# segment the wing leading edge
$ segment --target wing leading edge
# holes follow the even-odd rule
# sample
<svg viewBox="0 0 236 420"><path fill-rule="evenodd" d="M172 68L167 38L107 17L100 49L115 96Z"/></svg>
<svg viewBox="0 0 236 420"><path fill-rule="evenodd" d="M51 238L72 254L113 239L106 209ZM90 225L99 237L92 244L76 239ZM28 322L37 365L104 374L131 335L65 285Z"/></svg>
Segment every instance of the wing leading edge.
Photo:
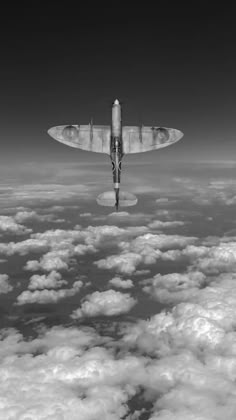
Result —
<svg viewBox="0 0 236 420"><path fill-rule="evenodd" d="M64 125L58 126L53 127L48 130L48 134L54 139L71 147L78 148L86 151L90 151L100 153L110 154L110 145L111 131L110 126L97 126L92 124L90 125L73 125L69 126Z"/></svg>
<svg viewBox="0 0 236 420"><path fill-rule="evenodd" d="M134 126L123 126L122 131L123 146L123 150L124 154L140 153L158 149L161 148L166 147L178 141L183 137L183 133L177 129L162 127L152 127L140 126L142 127Z"/></svg>

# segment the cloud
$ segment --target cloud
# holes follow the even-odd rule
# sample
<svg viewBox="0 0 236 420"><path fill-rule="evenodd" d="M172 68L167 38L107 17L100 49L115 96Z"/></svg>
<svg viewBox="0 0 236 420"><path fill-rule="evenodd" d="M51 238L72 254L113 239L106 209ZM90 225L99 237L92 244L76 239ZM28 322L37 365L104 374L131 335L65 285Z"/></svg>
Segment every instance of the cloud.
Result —
<svg viewBox="0 0 236 420"><path fill-rule="evenodd" d="M88 218L87 217L89 218L93 215L89 212L84 212L86 213L82 213L81 212L80 217Z"/></svg>
<svg viewBox="0 0 236 420"><path fill-rule="evenodd" d="M218 274L222 272L234 272L236 269L236 242L233 243L231 238L227 238L227 241L232 241L230 242L221 242L214 246L200 246L195 248L193 247L186 250L186 255L193 259L192 267L201 271L207 274ZM211 245L209 241L207 245Z"/></svg>
<svg viewBox="0 0 236 420"><path fill-rule="evenodd" d="M201 206L220 205L228 206L235 205L236 201L236 197L235 180L226 178L227 179L214 179L207 177L208 180L196 178L179 178L175 178L176 185L181 185L181 194L192 200L196 204Z"/></svg>
<svg viewBox="0 0 236 420"><path fill-rule="evenodd" d="M142 263L143 259L140 255L134 253L128 252L122 254L110 256L95 262L94 263L98 268L103 269L114 269L119 272L122 273L127 274L131 274L135 271L137 266Z"/></svg>
<svg viewBox="0 0 236 420"><path fill-rule="evenodd" d="M144 284L143 290L150 295L150 297L155 299L162 303L169 303L176 304L176 303L190 300L199 293L199 289L205 285L207 281L205 275L201 272L197 272L181 273L172 273L164 275L158 274L153 277L154 278L144 280L141 284Z"/></svg>
<svg viewBox="0 0 236 420"><path fill-rule="evenodd" d="M50 272L56 270L54 271L61 270L68 270L69 268L69 263L71 258L70 255L70 250L64 250L52 251L45 254L43 256L40 260L41 261L33 260L28 260L24 268L29 271L36 271L41 270Z"/></svg>
<svg viewBox="0 0 236 420"><path fill-rule="evenodd" d="M109 316L116 315L128 312L133 306L138 302L128 294L124 294L117 291L111 290L106 290L108 291L100 292L97 291L91 294L86 296L86 300L82 303L81 307L73 312L71 316L74 319L80 318L86 316L91 316L104 315Z"/></svg>
<svg viewBox="0 0 236 420"><path fill-rule="evenodd" d="M119 277L115 277L108 282L113 286L117 287L118 288L122 288L127 289L125 288L130 288L134 287L133 281L129 279L125 280L124 280Z"/></svg>
<svg viewBox="0 0 236 420"><path fill-rule="evenodd" d="M77 183L76 184L70 183L70 185L65 185L58 183L45 183L40 184L34 183L26 183L23 185L19 185L11 186L7 187L1 191L0 202L1 207L6 207L13 206L15 207L23 205L25 207L35 205L33 206L37 206L42 203L48 205L52 204L57 203L61 205L78 199L79 196L80 199L89 199L90 195L94 189L93 187Z"/></svg>
<svg viewBox="0 0 236 420"><path fill-rule="evenodd" d="M159 357L163 357L177 353L180 354L185 350L190 350L196 357L204 351L207 356L214 352L220 356L231 356L236 353L236 337L235 333L236 321L235 309L236 301L236 278L235 274L222 274L221 276L211 279L209 285L203 288L202 285L203 278L200 273L192 273L188 276L182 275L182 279L184 282L184 287L187 291L189 286L188 302L182 302L178 304L169 312L163 312L154 316L149 321L141 321L132 327L128 327L128 333L125 334L123 340L130 344L135 345L143 351L156 354ZM176 282L178 287L181 275L171 274L164 276L157 276L156 279L160 287L160 296L163 296L163 287L165 293L168 291L169 295L164 293L164 300L171 300L171 284L173 285L173 289L174 298L172 302L176 300ZM190 293L194 286L194 293ZM165 280L168 282L165 287Z"/></svg>
<svg viewBox="0 0 236 420"><path fill-rule="evenodd" d="M103 419L116 420L126 417L130 412L127 402L135 393L134 387L127 385L137 370L142 369L143 361L129 355L121 359L114 357L111 351L107 350L100 345L106 341L92 329L55 327L50 330L43 331L40 337L33 340L24 340L21 334L13 330L5 331L2 337L0 352L2 353L1 397L0 418L7 420L14 420L24 418L37 420L50 419L80 420Z"/></svg>
<svg viewBox="0 0 236 420"><path fill-rule="evenodd" d="M162 197L164 198L160 198L155 200L157 202L155 203L161 204L165 204L169 202L169 199L166 197Z"/></svg>
<svg viewBox="0 0 236 420"><path fill-rule="evenodd" d="M32 230L27 228L21 224L16 221L13 216L0 216L0 232L2 233L18 235L24 235L28 233L32 232Z"/></svg>
<svg viewBox="0 0 236 420"><path fill-rule="evenodd" d="M130 213L126 211L122 211L124 212L113 212L108 215L109 219L116 221L117 219L119 222L120 223L146 223L144 222L148 223L152 217L152 214L145 213L141 212L138 212Z"/></svg>
<svg viewBox="0 0 236 420"><path fill-rule="evenodd" d="M16 254L25 255L32 252L54 251L59 250L70 249L71 254L76 253L81 255L87 252L95 252L100 248L109 243L109 247L113 238L115 240L114 244L116 244L118 238L123 239L133 237L148 230L145 226L121 228L114 226L105 225L101 226L89 226L84 229L78 225L71 229L66 230L64 229L51 229L41 233L33 233L29 239L17 242L0 243L0 253L6 255L12 255ZM74 247L78 246L74 251Z"/></svg>
<svg viewBox="0 0 236 420"><path fill-rule="evenodd" d="M148 224L149 227L153 229L158 229L173 228L185 225L186 223L187 222L179 221L163 221L157 220Z"/></svg>
<svg viewBox="0 0 236 420"><path fill-rule="evenodd" d="M105 258L94 262L94 264L103 269L114 269L120 273L129 274L134 273L139 264L143 264L150 265L155 263L158 259L173 260L182 255L181 248L187 247L187 245L195 242L197 238L193 237L188 237L177 235L166 235L162 234L158 235L147 233L136 238L130 241L121 241L118 247L122 250L121 254L109 256ZM174 248L167 251L166 250L170 248Z"/></svg>
<svg viewBox="0 0 236 420"><path fill-rule="evenodd" d="M5 294L13 290L13 288L9 283L9 276L6 274L0 274L0 294Z"/></svg>
<svg viewBox="0 0 236 420"><path fill-rule="evenodd" d="M28 290L22 292L17 298L17 305L32 304L32 303L43 304L52 303L56 303L60 300L65 298L70 297L78 293L83 284L81 281L75 281L71 289L49 290L45 289L43 290L36 290L32 291Z"/></svg>
<svg viewBox="0 0 236 420"><path fill-rule="evenodd" d="M236 365L236 336L235 332L236 322L235 308L236 302L236 288L235 273L226 273L216 276L211 276L209 282L201 272L191 272L155 276L159 287L170 293L173 287L174 292L190 289L199 290L188 297L191 301L178 303L174 308L157 314L146 320L139 320L121 324L115 340L103 333L101 336L92 328L55 327L49 330L45 327L39 329L37 338L24 339L20 333L11 329L2 331L0 351L1 359L1 388L2 403L0 413L5 420L17 419L24 415L35 419L56 418L89 420L93 418L107 418L114 420L122 418L138 419L141 414L137 409L135 415L129 407L135 406L135 399L140 395L139 405L150 408L145 414L151 419L171 420L184 418L191 419L221 419L234 420L236 411L235 393ZM87 296L79 309L72 314L75 319L85 316L112 315L114 310L130 306L131 296L109 290L105 292L96 292Z"/></svg>
<svg viewBox="0 0 236 420"><path fill-rule="evenodd" d="M30 221L49 222L53 221L54 215L50 214L46 215L40 215L35 211L20 211L19 213L18 211L14 217L15 220L19 223Z"/></svg>
<svg viewBox="0 0 236 420"><path fill-rule="evenodd" d="M161 234L157 235L150 233L146 233L146 234L139 236L128 243L122 242L120 244L120 248L124 250L129 249L135 251L142 251L146 245L158 250L169 249L177 249L186 247L186 246L195 242L197 238L195 237L189 237L178 235L169 235Z"/></svg>
<svg viewBox="0 0 236 420"><path fill-rule="evenodd" d="M31 337L24 337L14 329L1 329L0 334L0 368L1 372L0 389L1 398L0 417L6 420L30 419L39 420L50 419L81 420L102 419L117 420L123 418L138 420L142 415L153 420L213 420L234 420L236 416L235 384L236 378L236 301L235 238L208 237L203 240L177 235L150 235L150 226L120 228L106 225L66 230L52 230L31 235L29 240L0 245L6 255L26 255L32 252L44 253L38 257L30 256L27 266L33 270L43 270L47 274L31 276L28 289L18 296L17 305L32 303L52 303L75 294L82 287L80 282L69 288L57 290L66 284L61 274L54 269L68 269L74 258L100 251L106 256L95 263L102 268L110 268L126 274L148 274L146 270L137 270L143 264L149 267L159 261L179 261L190 264L183 273L157 274L141 283L146 293L160 302L168 305L168 309L142 321L128 316L107 320L108 327L103 327L104 317L100 323L99 315L110 316L128 312L137 303L133 296L112 290L91 293L82 300L79 308L72 313L71 323L79 321L79 328L63 327L48 329L39 325L41 317ZM108 284L116 287L133 286L133 281L116 276ZM82 324L96 324L97 331ZM143 407L143 413L138 409L133 414L131 408ZM2 281L8 284L8 276L3 274ZM156 311L161 310L161 305L152 305ZM171 270L172 264L166 264L167 270ZM94 319L82 319L93 315ZM160 270L158 263L153 269ZM30 330L35 327L31 323Z"/></svg>
<svg viewBox="0 0 236 420"><path fill-rule="evenodd" d="M43 289L54 289L59 288L64 285L68 283L66 280L62 280L62 278L61 274L55 271L51 271L48 276L44 275L34 275L30 278L30 282L28 287L30 290Z"/></svg>
<svg viewBox="0 0 236 420"><path fill-rule="evenodd" d="M18 242L0 243L0 253L4 255L10 256L15 254L24 255L25 255L32 252L42 252L47 250L48 249L48 245L46 241L44 240L30 238L23 241Z"/></svg>

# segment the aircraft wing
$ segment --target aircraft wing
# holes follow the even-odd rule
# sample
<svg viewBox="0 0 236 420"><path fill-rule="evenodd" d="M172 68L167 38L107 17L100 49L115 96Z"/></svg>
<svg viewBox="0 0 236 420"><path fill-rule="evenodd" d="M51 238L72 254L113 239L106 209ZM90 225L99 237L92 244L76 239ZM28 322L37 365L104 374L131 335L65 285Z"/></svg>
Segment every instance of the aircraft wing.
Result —
<svg viewBox="0 0 236 420"><path fill-rule="evenodd" d="M81 149L86 151L90 151L100 153L110 154L110 145L111 131L110 126L90 125L62 125L53 127L48 130L48 134L53 138L58 141L72 147Z"/></svg>
<svg viewBox="0 0 236 420"><path fill-rule="evenodd" d="M152 127L140 126L142 127L134 126L123 126L122 131L123 146L123 150L124 154L139 153L154 150L161 148L166 147L180 140L183 136L182 132L176 129L161 127Z"/></svg>

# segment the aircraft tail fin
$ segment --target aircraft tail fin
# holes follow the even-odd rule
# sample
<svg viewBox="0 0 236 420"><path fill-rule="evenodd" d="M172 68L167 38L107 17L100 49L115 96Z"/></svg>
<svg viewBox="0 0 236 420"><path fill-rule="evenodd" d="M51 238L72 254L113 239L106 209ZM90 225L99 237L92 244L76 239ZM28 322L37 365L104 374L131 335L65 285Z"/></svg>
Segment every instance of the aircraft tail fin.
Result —
<svg viewBox="0 0 236 420"><path fill-rule="evenodd" d="M108 191L110 192L105 192L101 194L97 197L97 203L102 206L115 207L116 207L117 203L116 191ZM123 191L119 191L119 206L122 207L126 207L133 206L137 204L137 198L134 194Z"/></svg>

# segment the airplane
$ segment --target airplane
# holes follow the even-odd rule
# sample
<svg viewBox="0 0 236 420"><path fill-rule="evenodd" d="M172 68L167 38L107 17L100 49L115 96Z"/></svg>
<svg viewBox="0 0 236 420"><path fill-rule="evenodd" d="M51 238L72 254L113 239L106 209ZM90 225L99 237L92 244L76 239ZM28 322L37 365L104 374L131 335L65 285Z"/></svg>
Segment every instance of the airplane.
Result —
<svg viewBox="0 0 236 420"><path fill-rule="evenodd" d="M100 194L97 199L98 204L104 206L114 206L117 212L119 210L119 206L124 207L132 206L137 203L137 199L135 195L120 190L121 166L121 162L124 155L151 151L172 145L183 137L183 133L177 129L153 126L154 127L142 126L122 126L121 109L121 105L117 98L112 105L112 111L111 126L95 125L92 122L87 125L62 125L53 127L48 130L48 134L54 139L71 147L93 152L106 154L110 156L112 165L114 190Z"/></svg>

